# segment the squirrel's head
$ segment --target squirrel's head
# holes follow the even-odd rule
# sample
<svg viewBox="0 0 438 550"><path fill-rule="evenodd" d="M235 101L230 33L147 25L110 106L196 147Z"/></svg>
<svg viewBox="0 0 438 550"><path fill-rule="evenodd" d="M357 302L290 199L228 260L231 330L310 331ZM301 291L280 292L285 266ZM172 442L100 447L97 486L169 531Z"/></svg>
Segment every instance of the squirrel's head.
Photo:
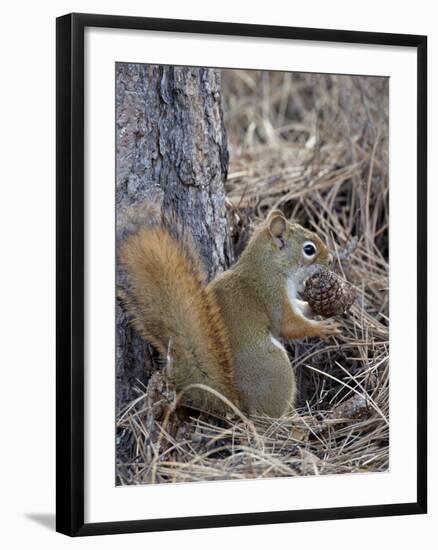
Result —
<svg viewBox="0 0 438 550"><path fill-rule="evenodd" d="M333 258L327 246L316 233L308 230L296 223L290 223L279 210L275 210L270 213L265 221L257 230L252 240L251 247L256 254L263 257L263 263L286 275L299 271L304 275L312 271L312 266L327 266L332 262Z"/></svg>

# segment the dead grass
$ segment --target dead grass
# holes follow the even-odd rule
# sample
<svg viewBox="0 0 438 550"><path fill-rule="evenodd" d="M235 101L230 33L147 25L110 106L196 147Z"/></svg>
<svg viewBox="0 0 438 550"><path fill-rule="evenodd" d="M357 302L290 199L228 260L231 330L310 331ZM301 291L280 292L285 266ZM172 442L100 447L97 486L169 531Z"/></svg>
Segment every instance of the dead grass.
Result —
<svg viewBox="0 0 438 550"><path fill-rule="evenodd" d="M272 207L279 207L291 218L315 230L328 242L335 253L337 268L356 287L358 299L349 313L342 317L343 335L326 341L310 340L289 343L288 348L300 388L299 408L294 415L278 419L234 417L218 418L203 414L174 413L172 405L174 395L162 380L156 380L156 393L139 388L139 397L118 418L118 432L129 438L129 453L119 457L117 484L127 484L239 479L384 471L389 467L388 265L388 84L385 78L375 78L248 71L223 71L224 110L230 150L230 166L226 190L235 255L239 256L255 223Z"/></svg>

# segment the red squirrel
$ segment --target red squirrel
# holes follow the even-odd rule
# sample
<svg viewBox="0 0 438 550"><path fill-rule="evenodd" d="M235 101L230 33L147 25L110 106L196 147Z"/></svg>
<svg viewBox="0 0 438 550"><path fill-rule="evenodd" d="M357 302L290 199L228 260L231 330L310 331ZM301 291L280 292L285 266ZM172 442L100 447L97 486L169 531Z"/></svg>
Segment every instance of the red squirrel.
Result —
<svg viewBox="0 0 438 550"><path fill-rule="evenodd" d="M138 332L162 353L172 357L169 375L179 392L193 383L212 387L245 413L280 417L295 407L296 381L287 353L280 340L298 339L309 336L328 337L339 333L339 325L331 319L319 321L312 319L308 304L297 298L297 291L305 278L318 266L328 266L332 260L331 252L317 235L298 224L289 222L280 211L274 210L254 232L239 260L230 268L208 283L198 254L187 242L181 243L164 227L144 227L124 240L120 247L120 259L130 281L130 290L122 295ZM211 393L197 387L185 391L185 401L196 408L224 413L228 405Z"/></svg>

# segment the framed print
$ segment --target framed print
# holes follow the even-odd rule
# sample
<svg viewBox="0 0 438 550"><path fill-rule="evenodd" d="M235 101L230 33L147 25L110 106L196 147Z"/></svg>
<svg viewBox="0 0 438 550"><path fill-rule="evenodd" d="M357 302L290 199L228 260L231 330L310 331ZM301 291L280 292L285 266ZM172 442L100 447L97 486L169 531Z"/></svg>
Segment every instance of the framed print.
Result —
<svg viewBox="0 0 438 550"><path fill-rule="evenodd" d="M422 36L69 13L57 19L57 531L72 536L427 513L426 406L426 91L427 40Z"/></svg>

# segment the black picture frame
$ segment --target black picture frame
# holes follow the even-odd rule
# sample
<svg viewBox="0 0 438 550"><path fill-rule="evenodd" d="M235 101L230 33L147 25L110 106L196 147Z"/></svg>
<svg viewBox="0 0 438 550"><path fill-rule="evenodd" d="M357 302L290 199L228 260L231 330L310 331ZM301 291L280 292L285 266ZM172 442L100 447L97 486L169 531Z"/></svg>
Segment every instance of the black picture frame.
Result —
<svg viewBox="0 0 438 550"><path fill-rule="evenodd" d="M56 98L57 136L56 164L57 190L57 309L56 436L57 469L56 530L67 535L77 536L264 524L427 513L427 420L426 411L427 373L427 293L427 207L426 174L427 158L427 36L243 24L72 13L58 18L56 48L57 94ZM409 47L417 50L417 232L418 245L417 268L418 283L417 350L417 501L395 504L206 516L152 519L98 523L84 523L84 516L84 37L85 27L98 27L271 38Z"/></svg>

